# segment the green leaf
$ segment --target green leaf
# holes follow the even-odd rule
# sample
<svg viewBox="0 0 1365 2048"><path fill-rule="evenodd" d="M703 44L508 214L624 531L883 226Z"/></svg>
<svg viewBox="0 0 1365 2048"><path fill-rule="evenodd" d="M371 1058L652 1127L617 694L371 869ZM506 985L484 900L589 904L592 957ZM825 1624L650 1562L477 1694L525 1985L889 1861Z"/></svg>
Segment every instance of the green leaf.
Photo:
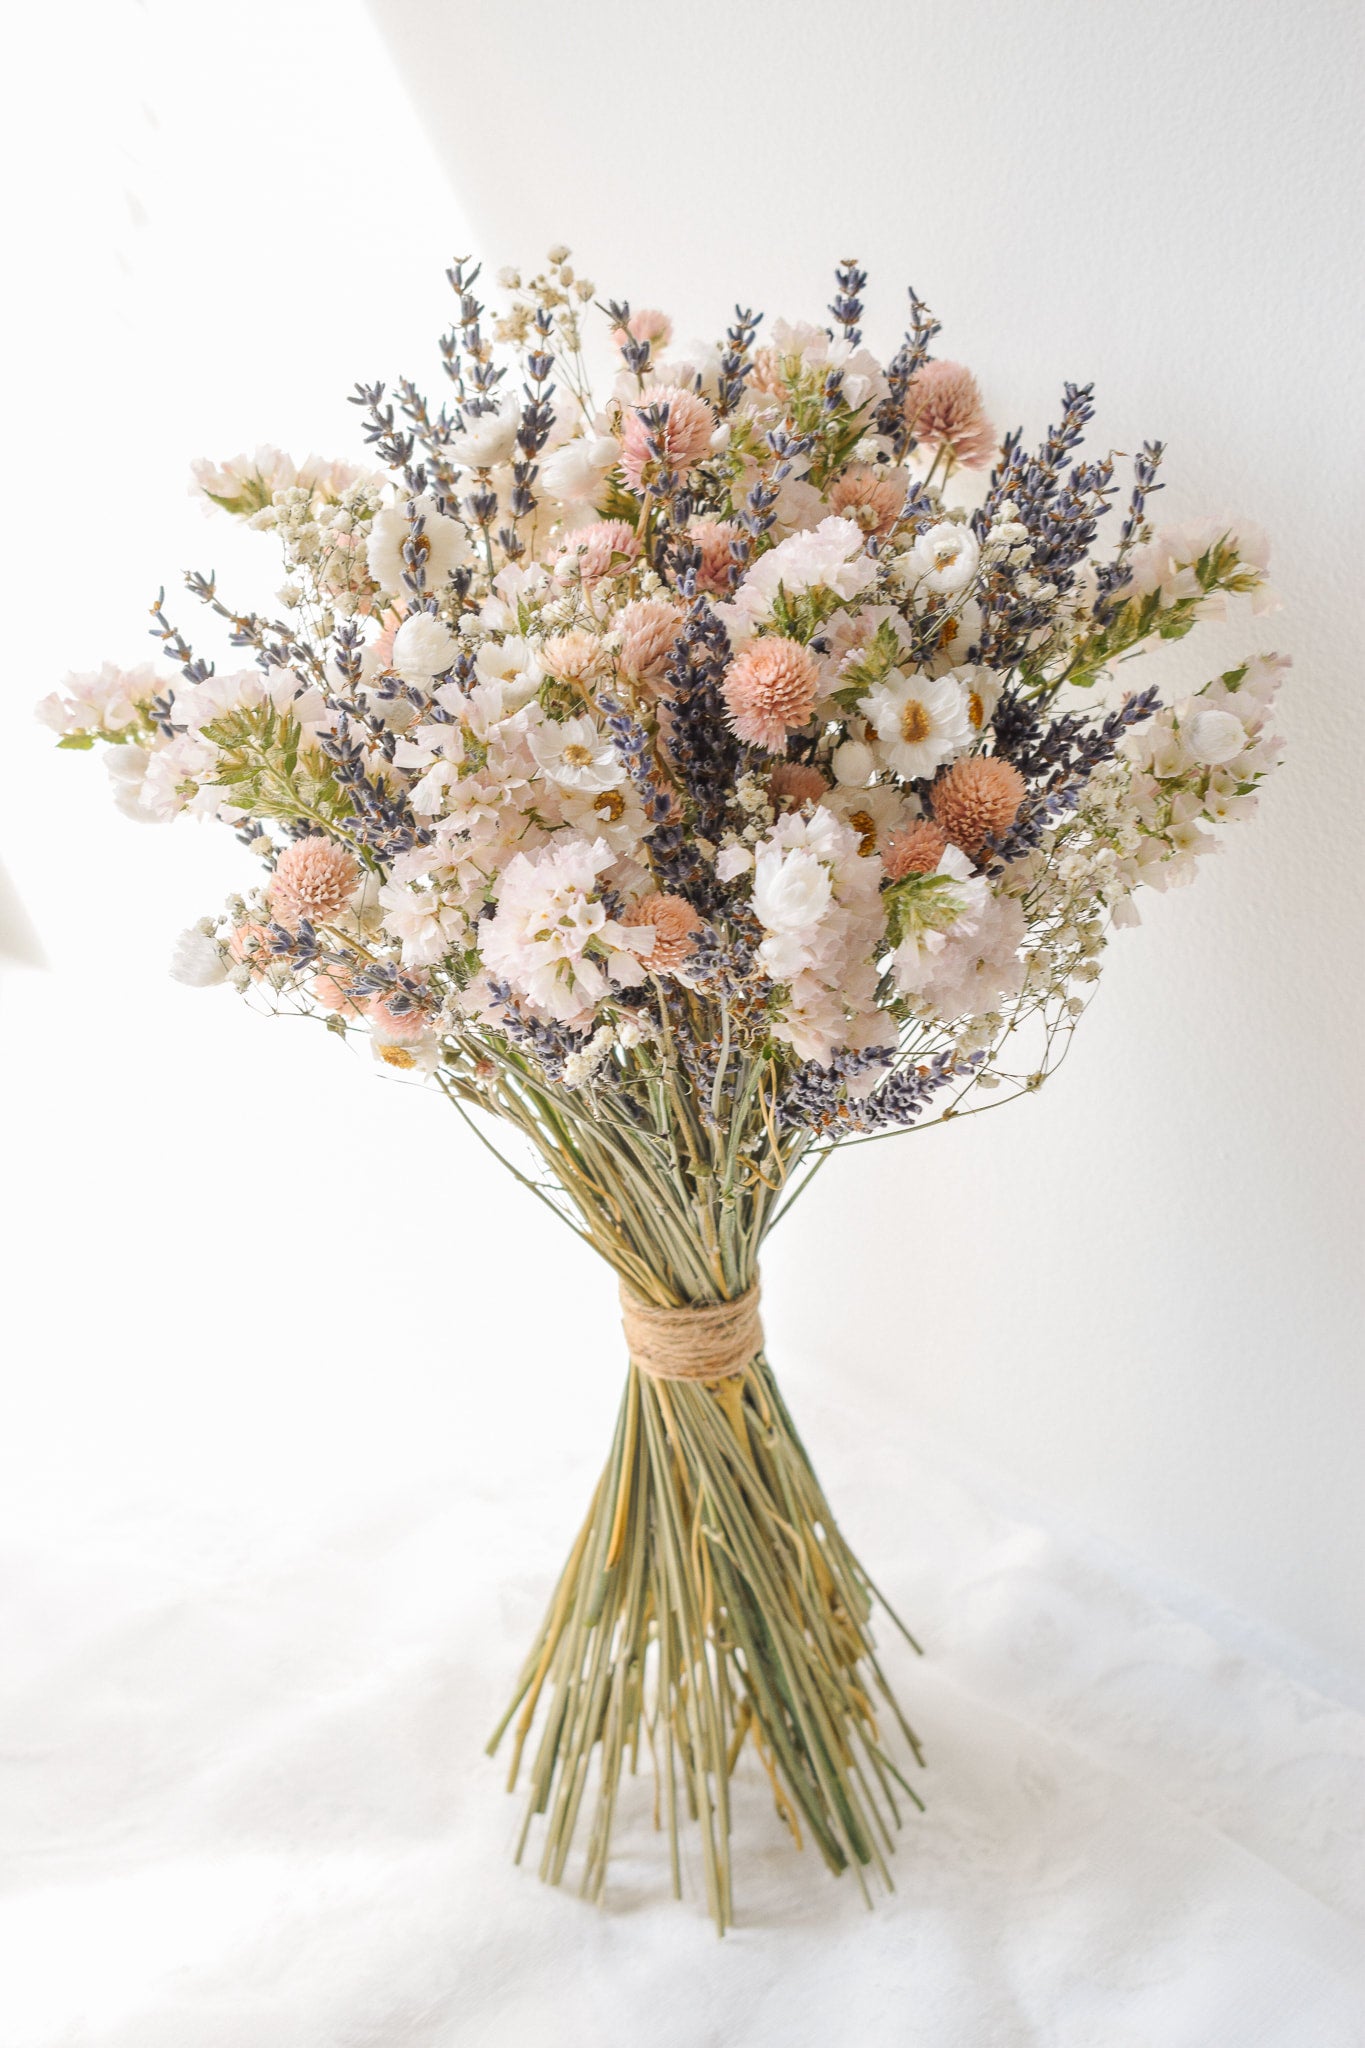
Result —
<svg viewBox="0 0 1365 2048"><path fill-rule="evenodd" d="M83 751L92 749L95 744L95 736L87 733L75 733L60 737L57 742L57 746L62 749Z"/></svg>

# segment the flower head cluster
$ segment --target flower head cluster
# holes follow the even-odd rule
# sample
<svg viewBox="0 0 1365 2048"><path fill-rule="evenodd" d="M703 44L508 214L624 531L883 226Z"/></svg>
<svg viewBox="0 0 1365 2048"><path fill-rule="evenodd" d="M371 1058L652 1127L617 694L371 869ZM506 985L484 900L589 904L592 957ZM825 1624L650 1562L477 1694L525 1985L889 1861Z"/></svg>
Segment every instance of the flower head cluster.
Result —
<svg viewBox="0 0 1365 2048"><path fill-rule="evenodd" d="M1110 462L1082 457L1091 391L1071 385L1040 449L995 438L972 372L928 353L937 328L917 299L910 333L884 361L862 344L861 303L840 285L833 328L736 316L722 341L678 343L666 312L606 304L617 369L605 395L589 388L581 327L595 292L559 249L535 278L501 272L502 308L487 313L468 267L456 265L446 405L435 409L409 383L358 388L369 466L293 460L271 448L194 470L203 503L276 538L283 552L282 617L231 613L203 575L188 586L230 629L234 658L215 670L157 607L155 629L168 662L71 677L39 710L69 748L107 744L119 805L135 817L212 816L232 825L263 861L262 887L182 938L174 971L199 986L220 980L369 1038L378 1059L514 1119L534 1087L630 1097L627 1119L648 1125L675 1085L705 1130L748 1118L778 1147L910 1119L938 1089L996 1086L1031 1019L1044 1043L1018 1084L1033 1086L1093 980L1109 924L1131 922L1134 890L1184 880L1220 825L1247 815L1280 747L1268 724L1283 662L1260 656L1171 706L1112 685L1113 668L1150 640L1178 638L1241 592L1267 607L1265 541L1252 529L1217 522L1159 530L1148 516L1162 449L1145 446L1113 549L1098 546L1115 491ZM953 478L994 461L974 509L954 498ZM726 1170L742 1181L747 1154L735 1136Z"/></svg>

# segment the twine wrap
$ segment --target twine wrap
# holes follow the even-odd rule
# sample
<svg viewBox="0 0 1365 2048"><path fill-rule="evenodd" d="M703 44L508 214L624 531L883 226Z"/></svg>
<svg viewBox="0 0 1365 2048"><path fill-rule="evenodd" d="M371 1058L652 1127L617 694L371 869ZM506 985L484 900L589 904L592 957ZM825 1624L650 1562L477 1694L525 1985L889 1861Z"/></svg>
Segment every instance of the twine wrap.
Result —
<svg viewBox="0 0 1365 2048"><path fill-rule="evenodd" d="M623 1325L631 1361L639 1371L654 1379L713 1382L742 1372L764 1347L759 1309L760 1288L757 1282L745 1293L732 1301L664 1309L644 1302L621 1283L620 1291Z"/></svg>

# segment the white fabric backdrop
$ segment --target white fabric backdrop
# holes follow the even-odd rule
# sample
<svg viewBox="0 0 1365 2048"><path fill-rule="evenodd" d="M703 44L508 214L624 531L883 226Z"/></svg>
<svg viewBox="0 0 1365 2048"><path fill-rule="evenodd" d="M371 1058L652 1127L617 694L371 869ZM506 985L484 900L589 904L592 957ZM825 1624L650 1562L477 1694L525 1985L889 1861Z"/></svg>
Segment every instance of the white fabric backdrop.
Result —
<svg viewBox="0 0 1365 2048"><path fill-rule="evenodd" d="M4 980L6 1416L0 1444L0 2042L6 2048L520 2042L554 2024L567 2042L875 2039L1110 2048L1229 2039L1326 2048L1361 2040L1365 1737L1350 1035L1355 905L1343 892L1359 707L1345 695L1349 548L1316 517L1319 490L1347 501L1351 393L1314 383L1346 321L1342 14L1310 10L1268 85L1270 11L1184 9L1181 32L1208 104L1142 92L1145 36L1119 64L1074 16L1033 47L1002 8L996 62L971 41L989 15L914 16L920 50L961 87L976 170L906 222L854 220L887 298L908 268L1006 413L1041 428L1057 375L1103 371L1117 438L1170 432L1177 512L1222 488L1275 527L1299 668L1294 764L1224 865L1129 938L1065 1076L1042 1104L835 1165L775 1243L767 1267L774 1350L832 1493L931 1653L896 1667L931 1752L930 1815L908 1832L894 1902L873 1916L788 1853L755 1795L745 1929L718 1952L697 1910L658 1903L653 1845L634 1835L605 1920L505 1869L513 1812L477 1751L604 1451L621 1373L610 1284L418 1091L383 1083L342 1049L164 979L167 939L242 878L232 843L186 828L172 840L114 816L96 762L55 754L26 709L65 667L143 656L141 598L191 560L250 597L269 588L265 558L182 497L187 453L352 444L351 380L429 365L444 309L443 261L476 241L370 24L344 0L189 11L161 1L29 19L10 131L24 307L5 556L20 607L4 679L12 737L0 853L50 965ZM544 106L493 133L506 46L456 74L430 14L383 10L494 262L574 239L606 288L665 298L627 178L605 176L594 123L640 120L629 65L681 94L705 29L581 8L582 47L612 52L612 77L562 153ZM1096 273L1093 165L1075 222L1022 219L1042 185L993 145L1007 80L1035 89L1066 25L1071 77L1112 80L1122 141L1167 122L1141 213L1107 184L1109 272ZM771 312L822 302L825 255L848 240L828 157L791 151L813 228L696 195L685 325L707 330L748 280ZM1172 220L1237 142L1192 285L1188 240L1132 286L1114 248ZM736 78L777 70L798 133L804 15L732 14ZM1299 309L1271 401L1267 310L1285 298ZM910 148L873 106L856 125L863 150ZM905 110L942 139L943 93L908 87ZM868 6L840 17L856 54L891 22ZM748 149L737 101L710 96L715 131ZM1039 1189L1064 1191L1066 1228L1036 1229ZM1083 1523L1150 1560L1141 1567L1076 1532ZM541 59L571 84L567 45Z"/></svg>

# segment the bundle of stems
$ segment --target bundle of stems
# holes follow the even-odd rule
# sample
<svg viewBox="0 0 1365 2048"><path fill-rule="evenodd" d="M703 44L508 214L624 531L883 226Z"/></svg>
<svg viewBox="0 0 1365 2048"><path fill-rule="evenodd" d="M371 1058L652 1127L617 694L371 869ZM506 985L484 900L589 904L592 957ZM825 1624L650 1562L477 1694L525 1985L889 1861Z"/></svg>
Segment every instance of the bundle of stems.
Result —
<svg viewBox="0 0 1365 2048"><path fill-rule="evenodd" d="M517 1852L520 1859L541 1816L540 1875L556 1884L569 1872L575 1840L582 1841L581 1890L602 1899L621 1776L647 1759L656 1774L655 1816L667 1833L674 1891L681 1892L683 1820L698 1825L709 1908L720 1932L734 1921L729 1819L731 1774L751 1744L796 1844L813 1841L831 1869L890 1882L886 1859L906 1801L921 1804L893 1756L893 1729L917 1762L921 1753L878 1664L869 1623L875 1589L841 1535L763 1353L720 1380L659 1379L631 1364L609 1459L490 1751L511 1734L510 1788L527 1772L530 1792ZM663 1309L735 1301L754 1284L760 1242L823 1157L807 1158L810 1133L779 1126L771 1111L769 1062L760 1054L729 1054L723 1118L712 1113L715 1096L658 1047L637 1047L588 1088L566 1092L500 1044L493 1077L480 1047L478 1096L450 1069L443 1083L459 1107L475 1100L524 1132L550 1172L533 1186L615 1269L635 1296Z"/></svg>
<svg viewBox="0 0 1365 2048"><path fill-rule="evenodd" d="M516 1855L521 1859L537 1816L545 1816L539 1874L553 1884L565 1877L576 1833L587 1830L580 1889L591 1900L603 1897L619 1783L647 1748L656 1777L655 1817L667 1830L674 1893L681 1896L680 1826L683 1815L698 1824L708 1906L720 1933L734 1922L729 1783L747 1741L768 1775L777 1809L798 1846L812 1839L833 1872L852 1868L866 1894L868 1868L890 1886L886 1857L904 1800L921 1804L888 1750L882 1721L895 1725L918 1762L921 1754L877 1661L868 1624L874 1589L839 1532L763 1355L744 1374L709 1384L653 1379L632 1365L607 1465L490 1751L512 1732L509 1790L529 1760L530 1791Z"/></svg>

